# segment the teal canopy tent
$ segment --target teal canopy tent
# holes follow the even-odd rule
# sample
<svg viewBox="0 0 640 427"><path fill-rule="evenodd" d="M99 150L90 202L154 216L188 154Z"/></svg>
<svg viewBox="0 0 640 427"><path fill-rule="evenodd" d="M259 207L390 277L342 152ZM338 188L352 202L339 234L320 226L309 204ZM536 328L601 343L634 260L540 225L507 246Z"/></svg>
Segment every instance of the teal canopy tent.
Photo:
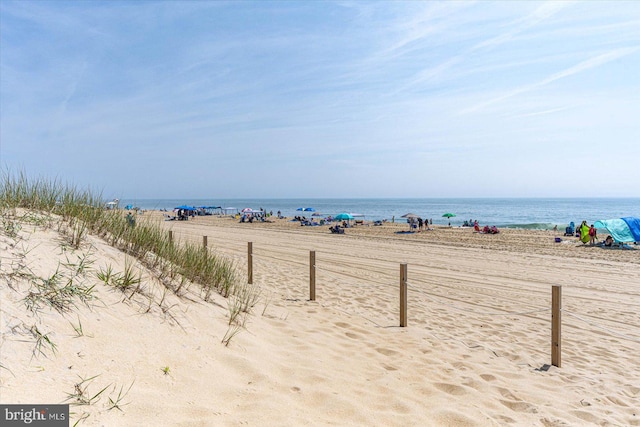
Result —
<svg viewBox="0 0 640 427"><path fill-rule="evenodd" d="M606 229L611 235L616 242L640 242L640 218L630 217L624 217L626 218L603 220L595 221L594 227L600 229Z"/></svg>

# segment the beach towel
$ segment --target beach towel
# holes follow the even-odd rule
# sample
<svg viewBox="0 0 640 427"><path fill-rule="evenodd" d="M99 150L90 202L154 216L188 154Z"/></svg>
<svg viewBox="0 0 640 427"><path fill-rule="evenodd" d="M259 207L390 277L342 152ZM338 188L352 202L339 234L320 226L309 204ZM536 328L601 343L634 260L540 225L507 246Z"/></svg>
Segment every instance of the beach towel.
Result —
<svg viewBox="0 0 640 427"><path fill-rule="evenodd" d="M590 227L588 225L584 224L580 226L580 240L584 243L588 243L590 240L589 231Z"/></svg>

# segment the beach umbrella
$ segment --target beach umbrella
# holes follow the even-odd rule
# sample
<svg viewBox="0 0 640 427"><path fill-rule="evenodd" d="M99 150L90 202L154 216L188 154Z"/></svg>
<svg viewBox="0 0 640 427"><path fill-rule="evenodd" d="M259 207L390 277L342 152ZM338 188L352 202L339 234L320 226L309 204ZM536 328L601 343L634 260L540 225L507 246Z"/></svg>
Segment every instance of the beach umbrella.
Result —
<svg viewBox="0 0 640 427"><path fill-rule="evenodd" d="M455 217L456 215L452 213L446 213L442 215L442 217L451 218L451 217Z"/></svg>
<svg viewBox="0 0 640 427"><path fill-rule="evenodd" d="M243 213L250 213L254 211L250 208L245 208L240 211Z"/></svg>
<svg viewBox="0 0 640 427"><path fill-rule="evenodd" d="M408 213L400 217L405 218L417 218L415 219L419 218L419 215L412 213Z"/></svg>
<svg viewBox="0 0 640 427"><path fill-rule="evenodd" d="M311 207L307 207L302 211L309 212L315 212L315 209Z"/></svg>
<svg viewBox="0 0 640 427"><path fill-rule="evenodd" d="M347 213L338 213L340 214L336 215L334 219L339 221L344 220L353 220L354 218L351 214Z"/></svg>
<svg viewBox="0 0 640 427"><path fill-rule="evenodd" d="M186 205L182 205L175 208L176 209L180 209L190 211L195 210L195 208L191 206Z"/></svg>

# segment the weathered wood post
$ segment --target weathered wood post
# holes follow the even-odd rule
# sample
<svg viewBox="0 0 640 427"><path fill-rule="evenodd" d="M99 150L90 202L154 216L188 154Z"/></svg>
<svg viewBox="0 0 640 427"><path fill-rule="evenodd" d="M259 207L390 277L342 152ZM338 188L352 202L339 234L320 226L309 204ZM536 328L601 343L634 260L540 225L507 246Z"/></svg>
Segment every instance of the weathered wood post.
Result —
<svg viewBox="0 0 640 427"><path fill-rule="evenodd" d="M407 327L407 264L400 264L400 327Z"/></svg>
<svg viewBox="0 0 640 427"><path fill-rule="evenodd" d="M561 301L562 291L562 286L552 286L552 323L551 356L551 362L553 366L561 367L561 315L562 305Z"/></svg>
<svg viewBox="0 0 640 427"><path fill-rule="evenodd" d="M316 268L315 255L315 251L310 251L310 299L311 301L315 301L316 297L316 288L315 290L316 282Z"/></svg>
<svg viewBox="0 0 640 427"><path fill-rule="evenodd" d="M248 284L253 284L253 269L252 265L253 263L252 246L252 242L248 242Z"/></svg>
<svg viewBox="0 0 640 427"><path fill-rule="evenodd" d="M207 248L208 244L208 238L205 234L203 237L203 247L206 248Z"/></svg>
<svg viewBox="0 0 640 427"><path fill-rule="evenodd" d="M169 242L172 243L173 241L173 231L171 230L168 231Z"/></svg>

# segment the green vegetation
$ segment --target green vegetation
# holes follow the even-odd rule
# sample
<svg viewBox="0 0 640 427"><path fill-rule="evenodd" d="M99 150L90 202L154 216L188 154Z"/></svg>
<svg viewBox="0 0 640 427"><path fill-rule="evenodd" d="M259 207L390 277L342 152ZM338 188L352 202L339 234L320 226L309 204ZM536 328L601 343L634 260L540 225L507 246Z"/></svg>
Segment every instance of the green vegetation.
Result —
<svg viewBox="0 0 640 427"><path fill-rule="evenodd" d="M92 394L88 391L88 389L93 380L100 375L96 375L87 379L80 377L80 381L74 384L74 391L70 393L67 393L67 397L66 401L70 401L70 405L90 405L95 403L100 400L100 397L105 390L111 386L108 385L96 393Z"/></svg>
<svg viewBox="0 0 640 427"><path fill-rule="evenodd" d="M32 353L32 357L37 357L38 355L42 355L46 357L45 349L49 349L53 353L55 354L57 350L56 344L49 338L49 333L45 334L42 333L34 323L30 330L35 340L35 345Z"/></svg>
<svg viewBox="0 0 640 427"><path fill-rule="evenodd" d="M19 230L17 223L10 218L17 218L19 209L27 213L21 213L32 222L43 224L57 224L59 230L66 238L68 244L76 250L84 243L88 234L96 235L136 258L154 273L159 280L177 294L181 293L185 284L191 282L201 284L204 299L208 301L213 290L226 297L247 292L243 286L239 286L236 268L231 261L220 257L198 245L188 243L179 245L172 241L160 225L151 221L140 221L132 228L121 211L105 209L101 195L64 184L56 180L30 179L23 173L15 174L3 173L0 189L0 210L3 220L3 227L6 233L15 236ZM125 289L138 283L139 277L130 269L122 274L115 274L111 271L100 271L100 280ZM59 277L55 275L39 284L37 293L26 302L32 309L44 295L40 295L43 289L50 290ZM46 302L61 311L68 307L65 293L60 294L57 286L52 300ZM76 265L81 272L91 263L83 258ZM246 303L253 299L243 295L241 299Z"/></svg>

